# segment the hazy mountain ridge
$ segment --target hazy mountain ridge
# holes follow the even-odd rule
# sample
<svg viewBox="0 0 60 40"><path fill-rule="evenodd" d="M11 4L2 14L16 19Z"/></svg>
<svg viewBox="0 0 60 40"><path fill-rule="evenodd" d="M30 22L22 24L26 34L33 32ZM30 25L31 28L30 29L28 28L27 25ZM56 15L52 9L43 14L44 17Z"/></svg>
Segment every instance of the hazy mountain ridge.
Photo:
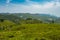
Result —
<svg viewBox="0 0 60 40"><path fill-rule="evenodd" d="M36 14L24 13L17 13L11 14L13 13L9 14L11 13L0 13L0 18L7 19L14 21L15 20L16 21L17 20L24 19L24 20L28 18L37 19L37 20L41 20L45 22L50 22L48 21L53 20L57 23L60 23L60 19L59 21L60 18L59 17L47 14Z"/></svg>

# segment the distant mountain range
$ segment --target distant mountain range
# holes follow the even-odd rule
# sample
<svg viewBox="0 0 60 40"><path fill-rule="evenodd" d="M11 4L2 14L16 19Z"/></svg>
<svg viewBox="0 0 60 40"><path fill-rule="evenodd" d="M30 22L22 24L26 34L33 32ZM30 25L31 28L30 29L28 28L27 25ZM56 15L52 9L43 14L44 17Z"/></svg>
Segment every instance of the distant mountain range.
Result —
<svg viewBox="0 0 60 40"><path fill-rule="evenodd" d="M19 20L29 18L40 20L45 21L43 22L48 22L49 20L53 20L57 23L60 23L60 17L55 16L47 14L36 14L24 13L13 13L15 14L9 13L0 13L0 18L12 20L17 20L18 19Z"/></svg>

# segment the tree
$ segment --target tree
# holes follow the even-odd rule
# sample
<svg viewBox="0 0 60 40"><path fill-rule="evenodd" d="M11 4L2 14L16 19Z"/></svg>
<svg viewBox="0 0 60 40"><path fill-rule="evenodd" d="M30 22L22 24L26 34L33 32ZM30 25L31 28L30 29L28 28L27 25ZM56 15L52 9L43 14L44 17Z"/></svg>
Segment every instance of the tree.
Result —
<svg viewBox="0 0 60 40"><path fill-rule="evenodd" d="M32 18L26 18L26 20L32 20Z"/></svg>
<svg viewBox="0 0 60 40"><path fill-rule="evenodd" d="M50 21L53 23L54 23L54 20Z"/></svg>
<svg viewBox="0 0 60 40"><path fill-rule="evenodd" d="M0 19L0 22L4 22L4 19Z"/></svg>

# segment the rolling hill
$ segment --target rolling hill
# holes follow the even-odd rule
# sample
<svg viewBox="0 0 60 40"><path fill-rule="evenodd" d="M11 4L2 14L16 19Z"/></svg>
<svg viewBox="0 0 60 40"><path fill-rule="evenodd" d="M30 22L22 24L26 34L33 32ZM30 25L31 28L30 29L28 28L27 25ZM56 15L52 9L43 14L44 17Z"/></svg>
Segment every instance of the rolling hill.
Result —
<svg viewBox="0 0 60 40"><path fill-rule="evenodd" d="M28 18L30 18L40 20L44 22L51 22L49 21L54 20L56 24L57 23L60 23L59 17L47 14L36 14L24 13L0 13L0 18L2 18L10 20L16 22L18 19L18 21L25 20Z"/></svg>

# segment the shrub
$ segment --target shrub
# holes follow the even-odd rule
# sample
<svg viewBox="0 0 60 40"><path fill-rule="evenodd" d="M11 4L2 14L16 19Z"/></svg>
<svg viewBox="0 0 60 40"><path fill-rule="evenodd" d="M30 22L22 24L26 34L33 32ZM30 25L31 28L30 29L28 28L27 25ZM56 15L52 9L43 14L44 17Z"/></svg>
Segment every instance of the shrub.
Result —
<svg viewBox="0 0 60 40"><path fill-rule="evenodd" d="M0 22L4 22L4 19L0 19Z"/></svg>
<svg viewBox="0 0 60 40"><path fill-rule="evenodd" d="M10 35L7 37L12 38L14 37L14 35Z"/></svg>

